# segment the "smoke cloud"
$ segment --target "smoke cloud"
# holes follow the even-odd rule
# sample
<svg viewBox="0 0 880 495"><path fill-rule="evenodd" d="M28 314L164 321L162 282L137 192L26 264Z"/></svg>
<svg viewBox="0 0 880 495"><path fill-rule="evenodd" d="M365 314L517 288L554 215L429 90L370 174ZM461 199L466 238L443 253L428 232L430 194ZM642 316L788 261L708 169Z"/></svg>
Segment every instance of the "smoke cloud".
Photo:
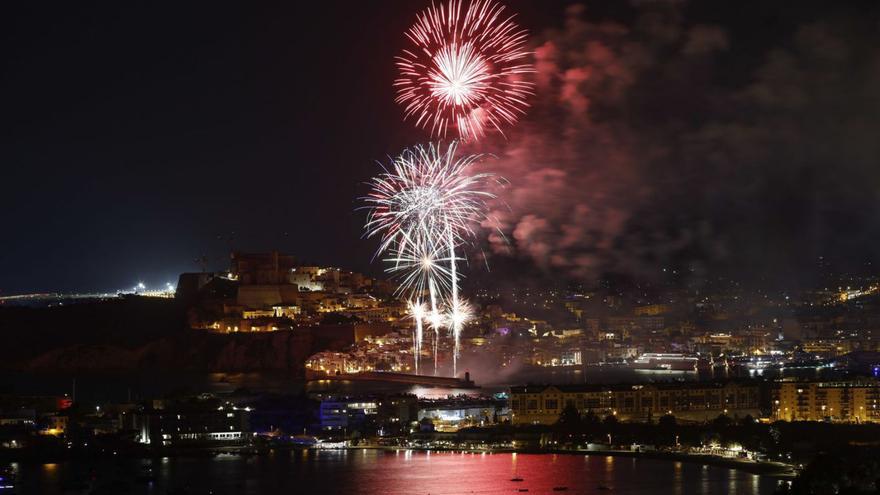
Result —
<svg viewBox="0 0 880 495"><path fill-rule="evenodd" d="M633 1L636 14L631 23L589 20L584 6L568 7L564 26L538 35L534 44L536 93L528 116L503 139L491 144L498 159L486 165L510 181L487 223L489 254L532 263L548 273L561 273L575 279L589 279L609 272L651 277L666 267L697 277L745 271L792 282L821 255L859 263L872 261L871 239L880 239L880 49L876 11L862 18L829 15L800 24L757 48L748 42L748 29L692 20L685 2Z"/></svg>

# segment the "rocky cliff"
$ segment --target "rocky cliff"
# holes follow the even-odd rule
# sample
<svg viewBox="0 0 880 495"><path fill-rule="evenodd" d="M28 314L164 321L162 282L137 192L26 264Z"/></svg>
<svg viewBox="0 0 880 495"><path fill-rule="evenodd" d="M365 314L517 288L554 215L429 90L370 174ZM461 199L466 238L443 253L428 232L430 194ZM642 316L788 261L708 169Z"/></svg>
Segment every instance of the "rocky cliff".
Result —
<svg viewBox="0 0 880 495"><path fill-rule="evenodd" d="M145 369L201 371L243 371L282 370L296 375L302 373L306 357L321 350L342 348L353 340L355 333L354 327L341 325L265 333L219 334L187 328L185 309L171 300L112 300L58 308L0 308L0 369L39 371L96 371Z"/></svg>
<svg viewBox="0 0 880 495"><path fill-rule="evenodd" d="M234 334L220 335L191 330L179 336L167 337L133 348L128 348L117 345L93 344L78 344L49 350L21 363L18 368L33 371L86 370L92 371L105 370L159 369L197 371L236 371L281 370L301 374L305 360L313 353L313 339L310 332L276 332L260 334Z"/></svg>

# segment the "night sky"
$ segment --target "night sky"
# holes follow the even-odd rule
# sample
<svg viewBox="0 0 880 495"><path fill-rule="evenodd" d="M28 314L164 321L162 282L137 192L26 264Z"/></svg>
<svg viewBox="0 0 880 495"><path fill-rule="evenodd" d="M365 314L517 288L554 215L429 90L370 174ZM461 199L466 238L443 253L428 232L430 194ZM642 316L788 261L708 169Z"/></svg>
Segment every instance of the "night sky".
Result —
<svg viewBox="0 0 880 495"><path fill-rule="evenodd" d="M375 243L361 239L363 212L356 211L364 182L379 169L375 162L428 137L402 120L402 110L393 102L394 57L404 45L403 32L428 1L410 1L240 3L139 2L87 3L6 2L0 9L3 66L0 72L0 208L0 294L36 291L112 290L143 281L152 286L175 281L179 272L200 270L195 260L206 255L210 269L226 268L229 250L282 250L311 262L379 272L370 262ZM748 278L794 284L813 281L819 255L842 271L873 271L880 244L880 8L875 1L850 2L594 1L580 9L562 1L505 1L532 34L540 81L529 115L507 137L480 144L499 157L492 167L511 181L501 213L507 244L488 238L482 246L500 278L515 264L547 278L591 279L609 271L651 279L665 267L704 277L733 273Z"/></svg>

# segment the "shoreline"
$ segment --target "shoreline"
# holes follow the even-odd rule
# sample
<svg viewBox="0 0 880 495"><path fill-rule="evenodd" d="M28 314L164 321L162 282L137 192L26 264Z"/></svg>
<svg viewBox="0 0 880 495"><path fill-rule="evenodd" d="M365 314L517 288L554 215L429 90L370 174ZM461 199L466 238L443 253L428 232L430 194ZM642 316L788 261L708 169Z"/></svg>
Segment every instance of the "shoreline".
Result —
<svg viewBox="0 0 880 495"><path fill-rule="evenodd" d="M40 464L75 461L77 457L84 459L108 458L113 459L152 459L165 457L182 458L211 457L219 455L232 455L244 458L267 455L272 451L283 451L306 450L317 452L324 451L347 451L370 450L390 452L404 451L494 454L561 455L577 455L649 459L672 462L684 462L733 469L778 479L792 479L798 475L797 470L793 465L777 462L740 460L707 454L692 454L672 452L640 452L624 450L515 449L481 449L406 447L396 446L364 445L343 447L336 449L306 448L300 447L256 449L246 447L232 448L200 448L154 452L141 451L129 452L119 452L110 456L110 452L94 453L80 456L70 455L57 455L36 456L32 455L14 456L6 452L0 456L0 462L18 462Z"/></svg>
<svg viewBox="0 0 880 495"><path fill-rule="evenodd" d="M673 462L685 462L739 470L750 473L780 479L794 479L798 473L793 465L775 462L738 460L706 454L690 454L670 452L640 452L621 450L582 450L548 449L525 450L517 449L492 449L482 450L470 449L381 446L369 446L352 446L346 447L341 450L369 450L398 451L405 450L423 452L457 452L499 454L558 455L590 455L606 457L620 457L652 459Z"/></svg>

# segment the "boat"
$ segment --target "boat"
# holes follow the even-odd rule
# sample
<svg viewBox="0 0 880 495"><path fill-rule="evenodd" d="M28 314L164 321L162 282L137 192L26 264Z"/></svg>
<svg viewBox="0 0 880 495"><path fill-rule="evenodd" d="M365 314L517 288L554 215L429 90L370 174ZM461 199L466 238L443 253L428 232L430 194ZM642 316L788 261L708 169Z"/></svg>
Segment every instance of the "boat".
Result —
<svg viewBox="0 0 880 495"><path fill-rule="evenodd" d="M569 487L565 486L555 486L557 487L553 487L553 491L557 492L562 491L567 491Z"/></svg>
<svg viewBox="0 0 880 495"><path fill-rule="evenodd" d="M509 481L516 482L520 482L524 481L524 479L519 477L514 477L516 478L513 478Z"/></svg>
<svg viewBox="0 0 880 495"><path fill-rule="evenodd" d="M699 367L700 361L698 357L683 354L667 353L644 353L629 364L628 367L638 372L657 373L686 373L697 372Z"/></svg>

